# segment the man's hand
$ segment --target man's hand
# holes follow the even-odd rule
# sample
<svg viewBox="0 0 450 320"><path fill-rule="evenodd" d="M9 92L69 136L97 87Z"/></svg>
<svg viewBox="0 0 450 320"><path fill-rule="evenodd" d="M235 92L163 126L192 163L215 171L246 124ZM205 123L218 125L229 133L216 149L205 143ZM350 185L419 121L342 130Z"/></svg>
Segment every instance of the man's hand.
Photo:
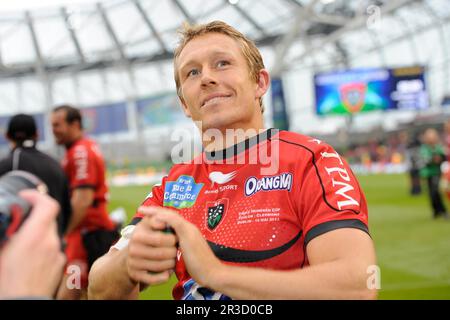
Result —
<svg viewBox="0 0 450 320"><path fill-rule="evenodd" d="M58 204L53 199L34 190L21 191L19 195L31 203L33 207L31 214L21 227L10 239L0 253L0 297L5 298L34 297L53 297L61 278L65 262L65 258L60 248L60 241L57 235L56 218L59 208Z"/></svg>
<svg viewBox="0 0 450 320"><path fill-rule="evenodd" d="M203 286L210 287L213 282L213 276L217 276L222 273L226 265L221 262L214 254L203 236L196 226L186 220L175 211L163 208L153 208L153 218L164 226L168 225L173 228L179 241L179 247L182 253L186 267L190 275L199 285Z"/></svg>
<svg viewBox="0 0 450 320"><path fill-rule="evenodd" d="M127 269L130 277L133 281L151 285L159 284L168 281L175 265L177 250L177 239L176 235L164 232L167 225L153 216L157 212L162 208L150 207L142 207L138 210L146 216L138 223L131 237L128 248Z"/></svg>

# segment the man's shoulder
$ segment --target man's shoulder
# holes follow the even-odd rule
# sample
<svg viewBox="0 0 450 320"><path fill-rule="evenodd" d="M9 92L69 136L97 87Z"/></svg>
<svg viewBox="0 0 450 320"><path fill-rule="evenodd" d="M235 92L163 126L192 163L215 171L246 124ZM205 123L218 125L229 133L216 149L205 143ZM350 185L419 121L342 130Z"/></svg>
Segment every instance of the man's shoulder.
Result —
<svg viewBox="0 0 450 320"><path fill-rule="evenodd" d="M82 155L87 156L87 154L93 154L96 156L100 156L101 158L101 154L100 149L97 143L97 142L92 139L87 137L83 137L74 143L72 147L68 150L67 155L71 156L75 155L82 156Z"/></svg>
<svg viewBox="0 0 450 320"><path fill-rule="evenodd" d="M282 150L290 149L294 150L303 151L310 154L315 154L319 152L328 151L333 150L333 148L323 140L313 137L294 132L288 131L280 131L279 134L274 137L273 136L273 140L280 140L280 148L284 148Z"/></svg>
<svg viewBox="0 0 450 320"><path fill-rule="evenodd" d="M55 166L54 167L62 170L61 166L57 159L50 155L42 151L36 149L36 153L46 162L47 165Z"/></svg>
<svg viewBox="0 0 450 320"><path fill-rule="evenodd" d="M87 146L96 145L96 141L88 137L84 136L78 139L79 140L74 141L69 149L69 150L72 149L77 148L81 146Z"/></svg>
<svg viewBox="0 0 450 320"><path fill-rule="evenodd" d="M173 164L167 176L177 175L185 173L188 174L196 170L198 170L198 165L202 163L198 160L202 158L195 157L197 158L191 160L191 161L181 163L177 163Z"/></svg>

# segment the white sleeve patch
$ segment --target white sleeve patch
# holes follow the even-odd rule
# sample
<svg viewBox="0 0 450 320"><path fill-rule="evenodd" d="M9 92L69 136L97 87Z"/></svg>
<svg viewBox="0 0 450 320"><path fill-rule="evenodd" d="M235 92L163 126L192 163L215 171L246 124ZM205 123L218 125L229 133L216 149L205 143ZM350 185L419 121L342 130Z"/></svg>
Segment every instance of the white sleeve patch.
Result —
<svg viewBox="0 0 450 320"><path fill-rule="evenodd" d="M130 240L136 226L134 225L129 225L122 229L121 233L121 237L117 242L116 244L111 247L112 248L114 248L118 250L121 250L127 247L129 243L129 239Z"/></svg>

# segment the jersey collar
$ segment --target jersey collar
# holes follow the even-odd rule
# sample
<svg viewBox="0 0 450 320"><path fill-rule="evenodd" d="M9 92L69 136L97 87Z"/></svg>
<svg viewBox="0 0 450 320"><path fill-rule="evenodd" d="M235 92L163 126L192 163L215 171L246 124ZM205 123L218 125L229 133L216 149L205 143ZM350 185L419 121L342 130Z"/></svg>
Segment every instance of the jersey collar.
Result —
<svg viewBox="0 0 450 320"><path fill-rule="evenodd" d="M205 152L206 159L210 161L222 160L234 157L246 151L256 145L269 139L273 136L280 130L271 128L257 135L247 139L239 143L222 150L209 152Z"/></svg>

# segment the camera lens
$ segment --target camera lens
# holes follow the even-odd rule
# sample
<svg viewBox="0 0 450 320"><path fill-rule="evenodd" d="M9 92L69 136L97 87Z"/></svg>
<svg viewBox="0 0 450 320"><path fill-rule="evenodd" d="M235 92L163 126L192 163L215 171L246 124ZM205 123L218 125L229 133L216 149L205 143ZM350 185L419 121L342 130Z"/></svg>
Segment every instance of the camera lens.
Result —
<svg viewBox="0 0 450 320"><path fill-rule="evenodd" d="M27 172L16 170L17 171L12 171L0 177L0 244L7 240L21 225L28 215L31 209L31 205L25 200L18 196L19 192L26 189L36 189L42 193L46 193L47 187L39 178L32 174Z"/></svg>

